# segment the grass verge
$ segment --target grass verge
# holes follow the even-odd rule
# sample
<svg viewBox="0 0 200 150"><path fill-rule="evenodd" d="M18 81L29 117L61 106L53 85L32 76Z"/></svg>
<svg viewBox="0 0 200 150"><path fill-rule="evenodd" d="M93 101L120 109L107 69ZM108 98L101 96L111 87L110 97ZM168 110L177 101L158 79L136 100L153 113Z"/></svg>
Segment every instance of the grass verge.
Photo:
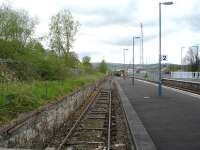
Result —
<svg viewBox="0 0 200 150"><path fill-rule="evenodd" d="M0 124L2 124L11 120L15 118L20 114L31 111L50 102L58 100L55 98L66 95L75 90L79 88L87 85L93 83L104 76L102 75L104 74L98 73L90 75L84 76L71 78L63 81L44 81L22 82L11 82L1 83L0 86Z"/></svg>

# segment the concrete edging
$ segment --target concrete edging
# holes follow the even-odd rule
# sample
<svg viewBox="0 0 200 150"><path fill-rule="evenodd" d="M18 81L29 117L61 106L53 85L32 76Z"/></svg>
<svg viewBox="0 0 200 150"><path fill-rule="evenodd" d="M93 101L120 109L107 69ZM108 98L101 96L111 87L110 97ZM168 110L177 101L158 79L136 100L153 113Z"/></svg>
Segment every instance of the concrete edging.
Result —
<svg viewBox="0 0 200 150"><path fill-rule="evenodd" d="M136 112L132 106L129 100L122 89L117 80L115 78L114 82L115 80L116 87L119 94L120 99L125 112L125 113L128 123L131 133L133 137L134 142L136 149L137 150L157 150L155 145L152 140L150 136L147 132L143 124L138 116Z"/></svg>

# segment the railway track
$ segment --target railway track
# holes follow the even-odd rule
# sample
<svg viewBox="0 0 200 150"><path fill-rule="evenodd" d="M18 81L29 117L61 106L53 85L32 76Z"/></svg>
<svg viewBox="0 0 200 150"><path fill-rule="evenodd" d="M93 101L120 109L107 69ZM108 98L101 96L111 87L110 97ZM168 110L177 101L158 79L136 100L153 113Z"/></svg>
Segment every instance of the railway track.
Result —
<svg viewBox="0 0 200 150"><path fill-rule="evenodd" d="M101 89L95 99L90 102L89 104L82 113L68 133L64 139L60 144L57 149L58 150L67 149L71 150L88 149L86 150L93 149L104 149L109 150L111 147L111 129L114 124L113 120L112 111L112 107L111 90L107 89Z"/></svg>
<svg viewBox="0 0 200 150"><path fill-rule="evenodd" d="M162 79L162 84L166 86L181 90L193 93L198 94L200 95L200 83L198 82L183 81L181 80L165 79ZM154 83L158 83L155 81L147 80L140 78L135 78L137 79L146 81Z"/></svg>
<svg viewBox="0 0 200 150"><path fill-rule="evenodd" d="M200 94L200 83L198 82L193 82L178 80L166 79L162 79L162 83L166 86L178 89L185 91L192 92L190 93Z"/></svg>

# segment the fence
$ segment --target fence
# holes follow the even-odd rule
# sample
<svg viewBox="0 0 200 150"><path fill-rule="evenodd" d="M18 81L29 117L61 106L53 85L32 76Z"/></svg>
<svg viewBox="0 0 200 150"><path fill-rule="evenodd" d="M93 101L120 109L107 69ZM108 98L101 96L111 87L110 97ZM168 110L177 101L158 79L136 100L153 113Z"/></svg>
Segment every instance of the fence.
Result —
<svg viewBox="0 0 200 150"><path fill-rule="evenodd" d="M175 78L176 80L176 78L181 79L200 79L200 72L171 72L171 78Z"/></svg>
<svg viewBox="0 0 200 150"><path fill-rule="evenodd" d="M168 73L163 73L162 71L162 78L169 79L182 79L187 80L185 79L190 80L199 80L200 82L200 72L173 72L166 74ZM142 78L146 78L148 80L158 81L159 77L159 73L157 72L149 72L145 73L135 73L135 77Z"/></svg>

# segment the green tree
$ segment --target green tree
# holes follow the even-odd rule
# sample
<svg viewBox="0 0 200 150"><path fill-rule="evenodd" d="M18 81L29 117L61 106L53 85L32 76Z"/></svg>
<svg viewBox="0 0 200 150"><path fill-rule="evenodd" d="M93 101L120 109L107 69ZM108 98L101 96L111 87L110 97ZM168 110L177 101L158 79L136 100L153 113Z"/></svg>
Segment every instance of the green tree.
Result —
<svg viewBox="0 0 200 150"><path fill-rule="evenodd" d="M2 4L4 5L0 6L0 39L8 41L19 41L24 45L26 44L31 37L34 32L35 25L37 24L37 20L34 18L30 17L26 11L24 10L15 10L8 5Z"/></svg>
<svg viewBox="0 0 200 150"><path fill-rule="evenodd" d="M79 62L78 55L74 52L69 52L69 54L65 55L65 61L66 65L70 68L75 68L79 65L80 61Z"/></svg>
<svg viewBox="0 0 200 150"><path fill-rule="evenodd" d="M107 65L105 61L106 60L102 60L99 66L99 68L98 68L101 73L106 73L108 69Z"/></svg>
<svg viewBox="0 0 200 150"><path fill-rule="evenodd" d="M82 59L82 64L85 65L91 65L90 60L91 62L91 57L87 56L84 56Z"/></svg>
<svg viewBox="0 0 200 150"><path fill-rule="evenodd" d="M39 39L31 39L29 43L28 43L26 47L30 49L39 51L43 53L45 52L45 50L43 46L40 42Z"/></svg>
<svg viewBox="0 0 200 150"><path fill-rule="evenodd" d="M92 65L90 61L91 61L91 58L88 56L84 56L82 59L82 69L87 73L91 73L92 71Z"/></svg>
<svg viewBox="0 0 200 150"><path fill-rule="evenodd" d="M56 15L52 16L50 25L49 26L50 32L49 36L50 40L50 45L51 49L56 51L56 52L59 56L64 55L67 53L69 53L70 48L71 48L73 43L75 39L75 35L76 35L79 24L79 22L75 20L70 11L68 10L63 10L59 12Z"/></svg>
<svg viewBox="0 0 200 150"><path fill-rule="evenodd" d="M16 59L16 56L20 54L24 53L24 48L21 42L17 41L8 41L0 39L0 58L7 59Z"/></svg>

